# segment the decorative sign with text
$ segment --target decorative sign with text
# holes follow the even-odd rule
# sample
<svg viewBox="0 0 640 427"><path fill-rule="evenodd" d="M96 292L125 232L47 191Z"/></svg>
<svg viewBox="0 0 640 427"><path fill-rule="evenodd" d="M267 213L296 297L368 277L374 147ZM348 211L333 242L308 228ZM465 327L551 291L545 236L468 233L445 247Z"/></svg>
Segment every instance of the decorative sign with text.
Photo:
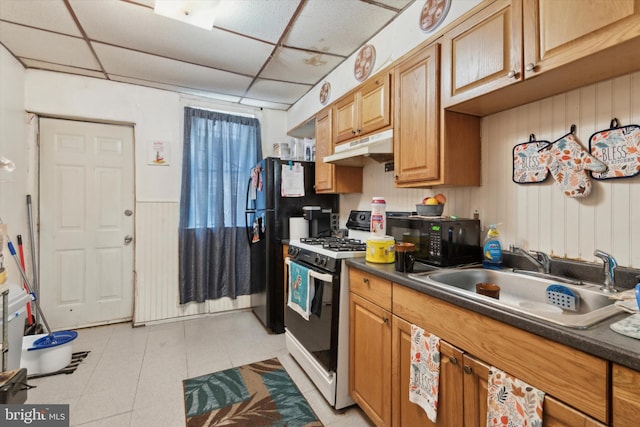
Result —
<svg viewBox="0 0 640 427"><path fill-rule="evenodd" d="M159 166L169 166L169 143L164 141L159 141L150 141L149 146L149 164Z"/></svg>

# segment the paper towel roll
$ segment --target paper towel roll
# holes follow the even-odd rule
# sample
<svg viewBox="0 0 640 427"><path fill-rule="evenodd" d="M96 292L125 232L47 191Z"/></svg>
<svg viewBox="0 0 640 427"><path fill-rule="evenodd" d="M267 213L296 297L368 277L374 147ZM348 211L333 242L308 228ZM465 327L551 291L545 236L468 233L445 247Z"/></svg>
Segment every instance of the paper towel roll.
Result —
<svg viewBox="0 0 640 427"><path fill-rule="evenodd" d="M291 217L289 220L289 228L290 240L298 240L302 238L308 237L309 233L309 223L305 218L301 217Z"/></svg>

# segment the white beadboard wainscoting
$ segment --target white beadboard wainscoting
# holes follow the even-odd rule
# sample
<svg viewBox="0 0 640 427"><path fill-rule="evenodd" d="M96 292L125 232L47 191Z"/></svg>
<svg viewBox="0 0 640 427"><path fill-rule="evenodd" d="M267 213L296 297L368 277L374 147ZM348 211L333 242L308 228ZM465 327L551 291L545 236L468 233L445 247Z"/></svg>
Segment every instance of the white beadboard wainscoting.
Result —
<svg viewBox="0 0 640 427"><path fill-rule="evenodd" d="M448 198L444 214L471 217L475 209L479 211L483 228L494 223L500 223L499 229L505 246L516 244L524 248L540 250L558 257L596 262L593 252L596 248L612 254L621 266L640 268L640 177L597 181L592 179L593 188L590 195L581 199L567 198L560 190L550 174L544 183L523 185L512 182L512 150L514 145L527 141L532 132L538 139L554 141L569 132L572 124L576 124L576 136L588 151L589 138L594 132L608 128L612 119L616 117L621 125L640 124L640 71L485 117L482 121L482 183L480 187L416 189L397 189L393 187L393 172L385 173L383 164L368 160L364 170L363 194L341 196L340 220L343 226L351 209L370 209L371 196L385 196L388 210L415 210L415 205L426 196L441 192Z"/></svg>
<svg viewBox="0 0 640 427"><path fill-rule="evenodd" d="M137 202L136 207L136 257L135 261L136 275L134 318L134 326L156 321L191 316L203 315L250 307L250 300L248 296L240 296L236 300L225 298L199 303L179 304L178 275L178 244L179 202Z"/></svg>

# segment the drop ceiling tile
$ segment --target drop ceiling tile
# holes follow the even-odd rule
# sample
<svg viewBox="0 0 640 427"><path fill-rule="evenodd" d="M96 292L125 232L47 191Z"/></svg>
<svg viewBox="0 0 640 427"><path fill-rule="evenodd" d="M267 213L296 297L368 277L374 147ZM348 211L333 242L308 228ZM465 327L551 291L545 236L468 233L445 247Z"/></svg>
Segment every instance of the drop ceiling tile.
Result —
<svg viewBox="0 0 640 427"><path fill-rule="evenodd" d="M114 45L169 58L253 76L263 65L273 50L273 45L221 30L206 30L155 14L151 9L122 1L114 2L97 2L82 0L69 0L89 39L103 43ZM117 31L114 31L114 23L117 23Z"/></svg>
<svg viewBox="0 0 640 427"><path fill-rule="evenodd" d="M93 43L94 48L100 58L107 73L123 77L133 78L145 81L179 86L187 88L212 91L227 95L242 96L252 80L248 77L200 66L111 46L98 43Z"/></svg>
<svg viewBox="0 0 640 427"><path fill-rule="evenodd" d="M402 10L410 4L415 0L376 0L376 3L381 4L383 4L397 11L401 11ZM422 0L423 5L425 0Z"/></svg>
<svg viewBox="0 0 640 427"><path fill-rule="evenodd" d="M249 1L227 0L222 0L218 8L218 13L215 19L214 26L222 28L275 44L280 38L299 4L299 0L253 0Z"/></svg>
<svg viewBox="0 0 640 427"><path fill-rule="evenodd" d="M106 77L104 73L97 71L88 70L80 68L67 66L58 64L54 64L47 62L34 60L26 58L19 58L26 66L28 68L32 68L52 71L56 71L65 73L105 79Z"/></svg>
<svg viewBox="0 0 640 427"><path fill-rule="evenodd" d="M47 62L92 70L100 70L100 66L85 41L79 38L52 33L46 31L33 29L0 21L0 42L16 56Z"/></svg>
<svg viewBox="0 0 640 427"><path fill-rule="evenodd" d="M395 13L391 10L371 4L359 1L325 0L309 0L305 5L299 18L295 23L284 44L289 46L342 55L347 56L354 52L362 45L364 40L370 39L378 30L382 26L394 17Z"/></svg>
<svg viewBox="0 0 640 427"><path fill-rule="evenodd" d="M256 100L266 100L278 103L289 104L293 104L310 89L310 85L280 82L271 80L257 79L245 96L248 98L252 98Z"/></svg>
<svg viewBox="0 0 640 427"><path fill-rule="evenodd" d="M287 104L277 103L268 101L256 100L249 98L243 98L240 103L241 104L249 106L263 108L287 111L291 105Z"/></svg>
<svg viewBox="0 0 640 427"><path fill-rule="evenodd" d="M60 33L74 36L81 37L82 35L62 0L0 0L0 18L3 20Z"/></svg>
<svg viewBox="0 0 640 427"><path fill-rule="evenodd" d="M343 58L330 55L315 53L287 48L278 48L276 52L263 71L259 76L264 78L292 82L303 83L314 85L343 61Z"/></svg>
<svg viewBox="0 0 640 427"><path fill-rule="evenodd" d="M112 76L112 81L135 84L136 85L165 90L202 97L205 97L233 103L237 103L242 99L238 96L225 95L203 90L188 88L181 86L177 86L154 82L131 78L118 76Z"/></svg>

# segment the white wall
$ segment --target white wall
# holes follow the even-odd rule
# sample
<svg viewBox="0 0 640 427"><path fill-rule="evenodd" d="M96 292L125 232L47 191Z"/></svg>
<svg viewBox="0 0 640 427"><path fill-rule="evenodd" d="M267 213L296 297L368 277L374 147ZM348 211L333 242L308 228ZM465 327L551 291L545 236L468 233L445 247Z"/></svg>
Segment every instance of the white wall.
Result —
<svg viewBox="0 0 640 427"><path fill-rule="evenodd" d="M286 139L286 115L283 111L262 110L133 85L39 70L25 70L4 48L0 46L0 153L15 161L17 168L12 174L0 173L0 215L10 226L9 232L15 243L15 234L22 234L26 241L28 234L25 195L32 194L36 204L37 176L37 150L33 134L35 127L26 123L29 117L26 111L48 116L67 117L90 121L103 121L133 124L135 141L136 235L143 237L136 244L136 298L134 320L139 323L222 310L249 307L248 297L241 297L236 300L224 299L203 304L178 305L177 288L177 244L164 244L176 240L181 177L183 108L189 106L254 115L261 120L263 147L263 152L268 153L273 142ZM169 142L170 165L163 167L151 166L147 164L149 142L155 140ZM11 267L13 261L6 259L4 263ZM18 275L9 271L11 281ZM25 253L30 250L25 240Z"/></svg>
<svg viewBox="0 0 640 427"><path fill-rule="evenodd" d="M505 245L514 244L526 248L544 251L558 257L596 262L593 252L597 248L612 254L621 266L640 268L640 175L632 178L599 181L591 180L593 187L590 195L582 199L574 199L564 196L550 175L544 183L521 185L512 182L512 150L514 145L527 141L530 132L540 139L553 141L568 133L572 123L577 125L576 135L584 147L588 149L589 138L596 131L608 128L612 118L616 116L622 125L640 124L640 72L605 81L483 118L481 123L482 151L482 183L480 187L413 189L399 189L393 187L393 173L384 173L384 165L368 159L364 171L363 194L340 196L340 218L343 225L351 209L370 209L371 196L385 196L388 210L400 211L415 210L415 205L425 197L440 192L449 197L443 214L470 217L477 208L484 228L493 223L501 223L500 228Z"/></svg>
<svg viewBox="0 0 640 427"><path fill-rule="evenodd" d="M24 83L25 73L22 67L4 48L0 46L0 154L14 162L16 169L12 172L0 171L0 216L7 225L7 231L13 243L17 245L16 235L21 234L23 238L25 253L30 254L26 201L29 185L29 175L33 173L33 165L28 162L34 149L26 139L26 123L27 117L24 110ZM4 241L4 262L9 278L20 277ZM30 257L27 257L27 271L31 270Z"/></svg>
<svg viewBox="0 0 640 427"><path fill-rule="evenodd" d="M135 124L136 190L136 201L141 202L178 202L180 197L183 111L185 105L254 115L260 119L263 135L263 144L267 145L269 141L284 137L284 112L254 109L197 98L182 96L177 93L110 81L37 70L27 70L25 86L25 108L29 111L41 114L76 117L84 120L113 121ZM156 139L170 143L170 165L161 167L147 165L148 144Z"/></svg>
<svg viewBox="0 0 640 427"><path fill-rule="evenodd" d="M511 156L513 146L528 139L530 132L541 138L553 140L567 133L574 122L583 146L588 147L588 139L593 132L607 127L614 116L624 124L640 123L640 74L635 73L486 117L482 121L482 186L476 187L418 189L398 189L393 186L393 172L384 172L384 165L368 158L363 171L363 194L340 195L340 222L342 227L352 209L369 210L372 196L385 196L388 210L411 211L426 196L441 192L449 197L444 214L470 218L477 208L484 228L492 223L502 223L500 228L505 243L545 251L555 256L594 262L593 252L596 248L612 253L620 265L640 268L640 214L638 210L640 199L640 176L623 180L593 181L593 193L583 200L567 198L556 188L551 177L543 184L524 186L511 182L512 165ZM419 44L434 37L420 31L416 21L424 2L416 2L387 28L370 41L375 47L377 55L374 73L385 67ZM287 112L287 126L291 129L306 121L324 107L319 103L320 82ZM353 76L354 54L326 78L332 84L331 103L359 84ZM481 2L472 0L455 0L441 29Z"/></svg>

